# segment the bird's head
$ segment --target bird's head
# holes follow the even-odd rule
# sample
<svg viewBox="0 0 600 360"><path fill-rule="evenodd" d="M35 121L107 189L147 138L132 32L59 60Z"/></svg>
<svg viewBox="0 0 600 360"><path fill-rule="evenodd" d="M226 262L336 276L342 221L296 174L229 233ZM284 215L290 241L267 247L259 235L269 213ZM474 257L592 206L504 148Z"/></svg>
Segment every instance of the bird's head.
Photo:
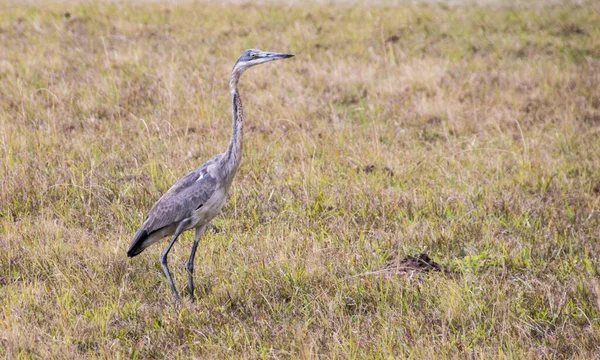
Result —
<svg viewBox="0 0 600 360"><path fill-rule="evenodd" d="M243 52L238 59L234 66L234 72L238 72L240 73L246 70L251 67L268 62L292 57L295 55L283 53L269 52L253 49L248 49Z"/></svg>

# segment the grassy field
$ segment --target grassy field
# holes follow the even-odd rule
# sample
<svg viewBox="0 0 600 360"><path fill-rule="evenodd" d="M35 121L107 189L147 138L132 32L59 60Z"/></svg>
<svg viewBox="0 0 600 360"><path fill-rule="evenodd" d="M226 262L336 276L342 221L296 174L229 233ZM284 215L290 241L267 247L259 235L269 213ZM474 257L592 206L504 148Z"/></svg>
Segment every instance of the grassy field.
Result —
<svg viewBox="0 0 600 360"><path fill-rule="evenodd" d="M0 5L0 356L8 358L409 358L599 358L600 344L600 9L597 5L453 7L427 5L352 7L219 5L115 5L87 2L82 4ZM196 260L197 301L176 308L158 259L166 240L133 259L126 258L125 250L150 207L179 177L226 147L231 131L228 74L238 54L249 47L295 53L297 57L249 70L240 81L247 121L244 159L226 206L202 242ZM403 276L375 271L387 262L424 252L451 272ZM186 234L175 246L169 259L176 282L183 292L187 279L185 267L193 234Z"/></svg>

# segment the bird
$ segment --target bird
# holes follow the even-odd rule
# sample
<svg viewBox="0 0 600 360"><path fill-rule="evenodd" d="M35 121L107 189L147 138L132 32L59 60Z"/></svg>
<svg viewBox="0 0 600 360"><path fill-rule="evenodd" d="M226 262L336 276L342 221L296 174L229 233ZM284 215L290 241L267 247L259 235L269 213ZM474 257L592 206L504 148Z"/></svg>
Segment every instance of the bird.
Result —
<svg viewBox="0 0 600 360"><path fill-rule="evenodd" d="M139 229L135 234L127 252L127 257L134 257L156 242L168 236L173 236L160 257L160 262L176 302L180 304L180 297L172 278L168 265L168 254L179 236L187 230L195 229L195 236L190 255L186 265L188 280L188 294L194 302L194 288L193 277L195 256L198 245L210 222L221 210L225 203L234 178L240 166L243 150L243 134L244 118L242 102L238 89L238 83L241 76L247 69L260 64L292 57L292 54L272 52L253 49L248 49L241 54L233 66L229 81L229 87L232 104L232 134L226 151L216 155L178 180L153 206Z"/></svg>

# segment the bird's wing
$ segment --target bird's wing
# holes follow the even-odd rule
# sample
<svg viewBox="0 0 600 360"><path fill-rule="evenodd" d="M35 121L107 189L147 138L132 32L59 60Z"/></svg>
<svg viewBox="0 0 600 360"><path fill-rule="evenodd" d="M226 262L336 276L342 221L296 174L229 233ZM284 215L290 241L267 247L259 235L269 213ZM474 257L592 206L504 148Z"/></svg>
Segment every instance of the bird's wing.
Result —
<svg viewBox="0 0 600 360"><path fill-rule="evenodd" d="M211 197L214 193L217 187L217 179L207 172L207 167L212 164L218 161L221 155L220 154L215 156L198 168L192 171L183 177L162 196L151 209L141 228L145 230L149 233L156 231L164 227L175 224L191 216L194 211L204 205Z"/></svg>

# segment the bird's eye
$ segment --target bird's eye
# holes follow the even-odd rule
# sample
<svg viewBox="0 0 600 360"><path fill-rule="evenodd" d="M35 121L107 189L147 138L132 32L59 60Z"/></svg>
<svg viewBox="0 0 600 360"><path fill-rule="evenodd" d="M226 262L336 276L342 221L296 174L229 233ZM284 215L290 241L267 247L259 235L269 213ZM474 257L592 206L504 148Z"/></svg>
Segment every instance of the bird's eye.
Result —
<svg viewBox="0 0 600 360"><path fill-rule="evenodd" d="M257 58L257 54L256 53L252 53L251 52L250 57L254 59L255 58Z"/></svg>

